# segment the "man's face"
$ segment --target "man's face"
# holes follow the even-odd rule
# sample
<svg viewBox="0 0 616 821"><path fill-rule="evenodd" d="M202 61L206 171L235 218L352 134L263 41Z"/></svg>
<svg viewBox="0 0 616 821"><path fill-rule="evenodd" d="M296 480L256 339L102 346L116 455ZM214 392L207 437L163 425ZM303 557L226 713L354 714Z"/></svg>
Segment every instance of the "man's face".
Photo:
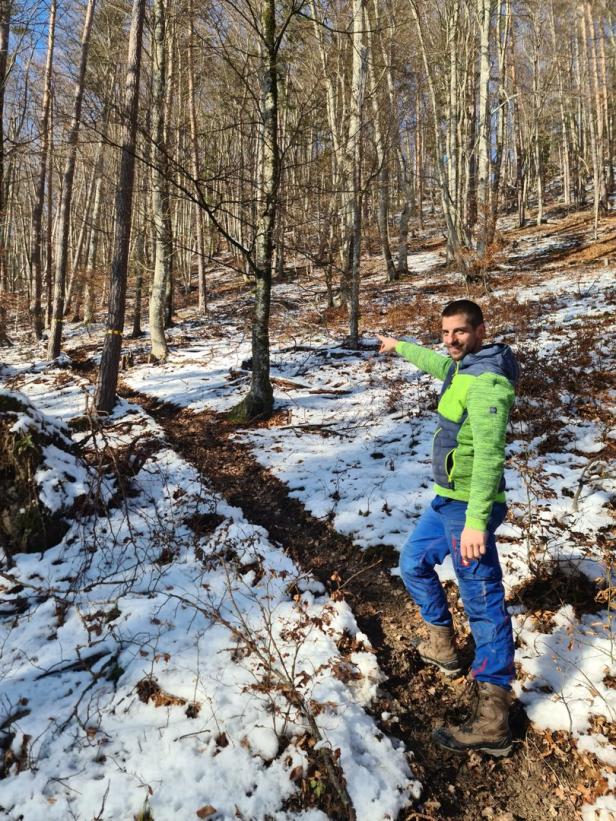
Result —
<svg viewBox="0 0 616 821"><path fill-rule="evenodd" d="M460 314L448 317L442 317L442 338L450 356L455 361L459 361L468 353L474 353L480 350L485 336L485 327L483 323L474 328L466 315Z"/></svg>

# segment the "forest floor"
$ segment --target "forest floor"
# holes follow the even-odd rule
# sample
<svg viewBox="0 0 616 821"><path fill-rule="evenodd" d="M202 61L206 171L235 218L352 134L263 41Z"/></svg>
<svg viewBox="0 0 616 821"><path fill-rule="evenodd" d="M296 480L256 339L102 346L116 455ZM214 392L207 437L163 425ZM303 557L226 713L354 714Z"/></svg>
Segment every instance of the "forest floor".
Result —
<svg viewBox="0 0 616 821"><path fill-rule="evenodd" d="M326 309L323 281L307 273L273 284L272 373L277 402L273 419L238 430L223 415L245 392L249 382L251 290L221 266L210 273L209 312L206 319L179 305L167 363L149 363L147 339L128 340L120 390L123 399L103 433L83 423L101 348L102 326L68 326L64 362L49 366L24 335L4 358L3 387L23 392L51 418L72 424L92 470L110 482L116 503L101 514L86 510L60 543L43 554L17 555L3 578L0 730L12 732L0 782L0 806L9 818L131 818L146 806L152 818L239 818L478 819L616 819L616 647L614 643L614 418L616 219L602 219L599 241L592 241L589 214L551 211L545 225L507 231L486 293L480 285L468 292L459 275L446 268L439 237L412 250L408 278L385 284L380 257L364 258L362 348L345 348L346 318L343 309ZM498 536L516 642L517 702L512 712L515 750L509 759L446 755L429 742L434 726L462 717L469 696L466 679L450 680L421 663L411 644L421 622L396 573L398 552L430 495L429 458L437 384L401 360L376 355L375 332L409 336L438 346L440 309L447 300L469 295L483 304L490 336L513 346L522 364L521 394L512 421L507 475L510 513ZM440 570L466 655L472 650L451 566L446 562Z"/></svg>

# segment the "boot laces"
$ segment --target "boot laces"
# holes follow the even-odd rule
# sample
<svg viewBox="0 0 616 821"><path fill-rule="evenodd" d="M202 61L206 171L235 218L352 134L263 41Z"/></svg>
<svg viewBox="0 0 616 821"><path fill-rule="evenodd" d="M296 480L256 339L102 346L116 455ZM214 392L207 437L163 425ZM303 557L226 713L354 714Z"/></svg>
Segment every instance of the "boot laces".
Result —
<svg viewBox="0 0 616 821"><path fill-rule="evenodd" d="M477 681L473 678L471 678L468 683L468 687L467 691L469 695L470 703L468 718L466 720L459 728L463 731L471 731L475 722L480 715L481 711L481 693Z"/></svg>

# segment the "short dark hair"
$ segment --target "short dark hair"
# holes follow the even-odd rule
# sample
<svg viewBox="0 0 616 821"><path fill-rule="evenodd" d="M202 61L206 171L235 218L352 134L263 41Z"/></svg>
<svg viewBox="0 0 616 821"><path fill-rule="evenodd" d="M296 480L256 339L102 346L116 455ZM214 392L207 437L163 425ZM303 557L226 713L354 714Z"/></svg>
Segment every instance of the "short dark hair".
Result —
<svg viewBox="0 0 616 821"><path fill-rule="evenodd" d="M475 328L484 323L483 313L479 305L472 301L467 299L461 299L450 302L446 305L442 312L442 317L449 317L461 314L466 316L473 328Z"/></svg>

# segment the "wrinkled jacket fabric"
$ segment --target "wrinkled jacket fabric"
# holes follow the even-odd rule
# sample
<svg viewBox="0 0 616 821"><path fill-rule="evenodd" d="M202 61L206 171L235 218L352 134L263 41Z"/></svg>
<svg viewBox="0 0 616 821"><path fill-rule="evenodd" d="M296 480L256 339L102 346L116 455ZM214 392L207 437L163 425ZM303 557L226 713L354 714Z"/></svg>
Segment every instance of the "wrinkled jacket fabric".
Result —
<svg viewBox="0 0 616 821"><path fill-rule="evenodd" d="M498 343L485 346L476 353L468 354L458 362L411 342L399 342L395 351L420 369L444 381L438 405L438 424L433 438L432 461L435 491L438 495L467 502L466 527L486 531L493 503L504 501L505 482L503 477L506 432L509 414L515 398L515 386L520 369L509 346Z"/></svg>

